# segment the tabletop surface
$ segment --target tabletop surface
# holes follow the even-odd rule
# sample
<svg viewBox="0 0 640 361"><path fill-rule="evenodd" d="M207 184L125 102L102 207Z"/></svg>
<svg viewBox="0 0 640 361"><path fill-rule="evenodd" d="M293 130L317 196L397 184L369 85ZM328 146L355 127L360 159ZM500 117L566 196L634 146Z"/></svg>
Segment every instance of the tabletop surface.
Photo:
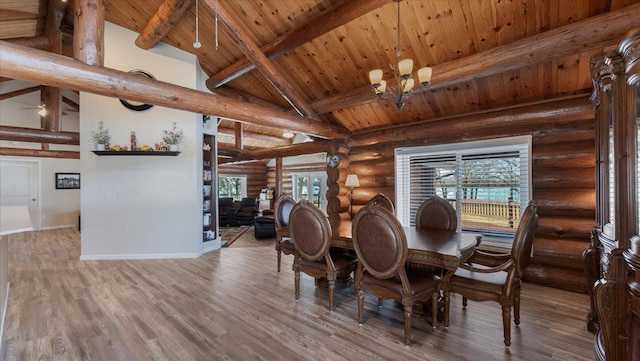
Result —
<svg viewBox="0 0 640 361"><path fill-rule="evenodd" d="M477 242L477 238L481 234L470 232L453 232L445 230L434 229L428 228L418 229L414 227L402 227L407 237L407 244L410 251L418 252L422 251L427 252L433 252L442 255L457 256L462 252L474 248ZM343 242L350 242L352 238L352 233L351 222L342 222L334 234L334 239Z"/></svg>

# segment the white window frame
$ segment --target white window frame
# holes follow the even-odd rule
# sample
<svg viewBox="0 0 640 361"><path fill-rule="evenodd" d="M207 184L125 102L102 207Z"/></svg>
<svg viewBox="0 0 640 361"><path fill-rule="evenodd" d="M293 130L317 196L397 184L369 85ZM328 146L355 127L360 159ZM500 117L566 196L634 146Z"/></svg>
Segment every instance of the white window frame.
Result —
<svg viewBox="0 0 640 361"><path fill-rule="evenodd" d="M408 171L410 156L455 156L458 168L461 156L481 153L495 153L509 151L518 151L520 155L520 182L519 201L521 209L524 209L529 202L532 187L531 183L531 149L532 139L530 135L512 137L438 145L400 148L395 148L395 181L396 203L396 215L403 226L410 226L410 214L411 186ZM482 246L510 248L513 240L513 236L503 235L483 236ZM458 189L455 197L459 200L461 196L460 187L460 182L458 182ZM458 206L458 218L461 218L461 210ZM458 222L459 231L462 222Z"/></svg>
<svg viewBox="0 0 640 361"><path fill-rule="evenodd" d="M242 184L241 191L241 198L243 198L247 197L247 177L246 175L226 174L219 174L218 177L217 181L218 183L217 192L219 192L219 186L221 177L222 178L237 178L241 179Z"/></svg>
<svg viewBox="0 0 640 361"><path fill-rule="evenodd" d="M326 214L327 200L326 196L327 186L326 184L327 176L326 172L298 172L291 174L292 180L292 184L293 198L297 201L301 200L300 199L297 188L297 178L306 178L309 183L313 178L320 178L320 207Z"/></svg>

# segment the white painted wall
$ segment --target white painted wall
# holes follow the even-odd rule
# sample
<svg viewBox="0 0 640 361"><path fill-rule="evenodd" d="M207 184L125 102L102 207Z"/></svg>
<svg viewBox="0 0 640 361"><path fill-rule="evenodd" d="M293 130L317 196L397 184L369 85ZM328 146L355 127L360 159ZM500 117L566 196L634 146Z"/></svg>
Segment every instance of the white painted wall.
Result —
<svg viewBox="0 0 640 361"><path fill-rule="evenodd" d="M37 162L39 179L38 184L38 199L40 210L40 215L32 215L35 229L46 229L70 227L75 227L77 223L77 217L80 211L80 190L55 190L55 172L66 172L75 173L80 172L80 161L76 159L66 159L19 157L1 156L1 160L23 161L28 160ZM33 128L40 128L40 117L37 113L37 105L41 104L39 91L30 93L0 101L0 125L7 126ZM63 131L77 132L79 128L79 114L70 110L68 106L63 104L63 109L67 114L62 114L61 123ZM35 84L17 80L0 82L0 93L2 94L35 86ZM0 147L35 149L41 149L38 143L0 141ZM62 150L79 151L79 146L50 144L50 150ZM77 103L79 97L71 91L64 91L63 95Z"/></svg>
<svg viewBox="0 0 640 361"><path fill-rule="evenodd" d="M121 105L119 100L82 92L80 96L81 169L82 177L81 197L82 219L82 240L81 259L167 258L199 256L202 252L202 215L201 144L202 136L201 115L157 106L142 112L132 111ZM105 29L105 67L126 71L140 68L149 72L158 80L190 88L197 88L197 61L193 55L162 44L149 51L137 48L134 42L137 34L107 22ZM170 129L173 120L184 131L186 140L180 146L181 154L176 157L154 156L97 156L90 151L94 148L89 133L96 129L101 119L111 131L111 144L129 145L131 130L136 132L138 145L152 145L161 141L162 129Z"/></svg>

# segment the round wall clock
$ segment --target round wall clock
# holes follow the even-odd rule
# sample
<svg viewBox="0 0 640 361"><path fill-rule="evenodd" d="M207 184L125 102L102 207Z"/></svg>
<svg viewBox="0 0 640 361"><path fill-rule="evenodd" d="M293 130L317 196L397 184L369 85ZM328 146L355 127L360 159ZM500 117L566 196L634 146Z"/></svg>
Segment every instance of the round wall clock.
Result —
<svg viewBox="0 0 640 361"><path fill-rule="evenodd" d="M149 109L154 106L151 104L143 103L125 99L120 99L120 101L123 105L129 109L136 111L143 111ZM147 71L137 69L129 71L129 73L134 75L141 76L146 78L155 80L155 77Z"/></svg>

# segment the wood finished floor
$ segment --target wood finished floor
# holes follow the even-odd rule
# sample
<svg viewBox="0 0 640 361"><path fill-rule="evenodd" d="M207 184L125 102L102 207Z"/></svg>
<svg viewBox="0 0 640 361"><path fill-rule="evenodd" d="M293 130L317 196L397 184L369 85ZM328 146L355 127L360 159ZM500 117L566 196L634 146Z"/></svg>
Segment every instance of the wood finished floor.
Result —
<svg viewBox="0 0 640 361"><path fill-rule="evenodd" d="M71 228L27 233L10 237L10 298L5 327L1 359L6 361L65 360L143 361L150 360L494 360L594 360L592 334L587 333L584 320L589 305L586 295L526 284L523 291L521 325L512 327L512 346L506 349L502 340L501 310L495 302L470 303L466 310L462 309L460 296L453 295L450 327L432 329L429 321L419 317L413 317L412 346L407 348L402 342L403 328L402 313L393 301L386 301L380 310L373 295L366 297L364 323L361 327L356 321L357 305L352 288L340 288L336 294L336 311L328 312L327 290L315 288L312 278L303 276L300 301L294 301L292 257L284 255L282 272L276 273L276 255L272 245L263 247L231 247L211 252L196 259L103 261L79 261L80 249L79 233Z"/></svg>

